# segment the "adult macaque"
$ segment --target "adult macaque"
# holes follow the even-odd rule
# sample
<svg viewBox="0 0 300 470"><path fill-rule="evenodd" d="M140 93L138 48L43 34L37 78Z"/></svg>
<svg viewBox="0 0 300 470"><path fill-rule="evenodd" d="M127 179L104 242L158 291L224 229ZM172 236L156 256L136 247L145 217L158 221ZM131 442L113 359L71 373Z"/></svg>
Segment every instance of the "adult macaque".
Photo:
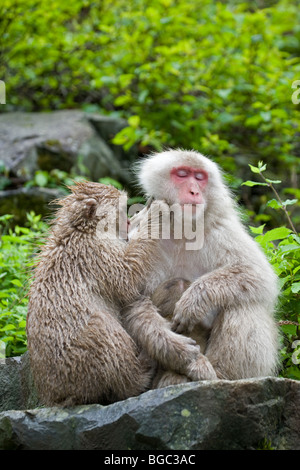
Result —
<svg viewBox="0 0 300 470"><path fill-rule="evenodd" d="M187 244L187 237L176 238L173 225L171 237L160 241L160 260L148 277L145 294L151 296L162 282L180 277L191 283L176 303L172 321L172 327L174 331L188 334L197 327L209 332L208 344L203 352L219 378L228 379L237 379L270 375L276 373L278 346L277 329L273 314L278 294L277 279L263 252L245 230L239 218L237 208L222 178L219 168L213 161L194 151L172 150L152 155L141 162L138 171L139 182L146 196L165 201L173 208L179 205L183 215L188 204L190 221L195 229L195 239L200 231L203 235L201 247L197 244L195 249ZM203 211L198 211L199 204Z"/></svg>
<svg viewBox="0 0 300 470"><path fill-rule="evenodd" d="M119 238L116 222L120 219L120 199L122 195L117 189L100 184L84 182L71 187L72 193L60 201L61 207L58 212L48 239L43 248L34 273L34 279L30 290L27 323L28 346L33 376L42 402L47 405L61 404L65 406L93 402L111 402L139 394L149 388L153 373L152 366L124 328L121 308L134 301L139 303L137 314L130 317L130 324L134 330L140 331L140 321L149 327L143 329L142 337L137 333L139 344L146 349L147 354L164 368L175 369L193 379L202 378L202 355L194 341L171 331L166 320L159 315L150 300L142 297L140 293L158 255L158 241L146 237L142 230L129 242ZM163 211L165 204L158 203L158 207Z"/></svg>

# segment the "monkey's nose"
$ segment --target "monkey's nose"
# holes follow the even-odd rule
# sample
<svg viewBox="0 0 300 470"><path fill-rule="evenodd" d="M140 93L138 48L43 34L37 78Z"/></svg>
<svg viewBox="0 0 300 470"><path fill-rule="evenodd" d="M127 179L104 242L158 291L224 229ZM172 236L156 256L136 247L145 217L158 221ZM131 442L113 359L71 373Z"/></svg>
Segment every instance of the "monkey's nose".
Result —
<svg viewBox="0 0 300 470"><path fill-rule="evenodd" d="M190 191L191 195L196 196L198 196L200 194L199 190L195 189L191 189Z"/></svg>

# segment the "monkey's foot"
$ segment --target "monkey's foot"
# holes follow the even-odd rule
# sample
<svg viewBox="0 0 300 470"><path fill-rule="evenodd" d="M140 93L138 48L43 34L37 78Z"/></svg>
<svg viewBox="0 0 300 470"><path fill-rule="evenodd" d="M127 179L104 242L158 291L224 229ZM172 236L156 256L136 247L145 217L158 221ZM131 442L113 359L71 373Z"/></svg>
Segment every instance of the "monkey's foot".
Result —
<svg viewBox="0 0 300 470"><path fill-rule="evenodd" d="M176 385L182 383L190 382L190 380L187 376L173 372L174 371L159 371L153 382L152 388L163 388L170 385Z"/></svg>
<svg viewBox="0 0 300 470"><path fill-rule="evenodd" d="M192 379L193 381L204 380L217 380L217 375L213 367L210 362L205 356L201 354L200 358L196 360L191 362L188 366L186 372L188 377Z"/></svg>

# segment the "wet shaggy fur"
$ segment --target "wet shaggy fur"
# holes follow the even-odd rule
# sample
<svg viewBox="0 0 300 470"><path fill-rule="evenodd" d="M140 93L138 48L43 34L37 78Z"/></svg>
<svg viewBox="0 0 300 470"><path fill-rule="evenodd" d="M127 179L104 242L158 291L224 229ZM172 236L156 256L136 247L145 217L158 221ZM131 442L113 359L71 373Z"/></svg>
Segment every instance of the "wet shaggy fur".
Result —
<svg viewBox="0 0 300 470"><path fill-rule="evenodd" d="M166 368L186 375L192 379L198 379L201 368L197 361L201 358L200 349L192 339L171 331L169 322L160 316L149 297L142 295L148 277L155 264L159 260L158 241L148 238L148 223L159 226L159 219L148 221L135 237L128 242L117 237L113 230L118 212L121 193L114 188L96 183L79 183L71 188L72 194L60 201L61 207L54 222L51 233L43 249L34 273L34 280L30 290L27 323L28 346L34 378L42 401L47 405L62 404L66 406L82 403L108 403L139 394L149 388L154 371L156 362ZM159 210L164 211L165 203L155 202ZM136 306L127 310L128 305Z"/></svg>
<svg viewBox="0 0 300 470"><path fill-rule="evenodd" d="M71 188L72 194L60 201L61 207L58 212L49 237L39 257L30 291L27 324L28 346L34 378L42 402L47 405L59 404L70 405L81 403L101 402L105 403L123 399L140 393L149 387L151 372L150 366L139 357L140 350L124 328L119 314L121 307L137 298L145 280L145 276L151 267L150 260L154 258L154 242L150 240L134 240L129 243L123 240L100 239L97 233L97 224L105 217L109 217L117 211L120 193L117 189L96 183L79 183Z"/></svg>

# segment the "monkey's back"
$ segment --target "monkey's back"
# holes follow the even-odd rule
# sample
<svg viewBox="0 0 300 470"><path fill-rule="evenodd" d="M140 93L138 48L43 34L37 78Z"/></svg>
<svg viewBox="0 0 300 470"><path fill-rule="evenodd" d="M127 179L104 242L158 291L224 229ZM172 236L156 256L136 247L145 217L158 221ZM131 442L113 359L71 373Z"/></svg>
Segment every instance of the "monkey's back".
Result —
<svg viewBox="0 0 300 470"><path fill-rule="evenodd" d="M144 390L145 384L140 384L141 366L137 360L139 351L130 336L125 332L119 320L119 309L111 291L109 294L102 272L108 270L106 256L111 249L105 241L101 243L90 234L74 233L65 244L59 245L54 237L50 237L41 254L40 260L36 268L29 298L27 324L28 347L34 379L41 398L46 404L64 403L71 404L89 402L96 402L102 399L110 401L134 395ZM119 365L115 370L112 364ZM149 378L144 375L146 383Z"/></svg>

